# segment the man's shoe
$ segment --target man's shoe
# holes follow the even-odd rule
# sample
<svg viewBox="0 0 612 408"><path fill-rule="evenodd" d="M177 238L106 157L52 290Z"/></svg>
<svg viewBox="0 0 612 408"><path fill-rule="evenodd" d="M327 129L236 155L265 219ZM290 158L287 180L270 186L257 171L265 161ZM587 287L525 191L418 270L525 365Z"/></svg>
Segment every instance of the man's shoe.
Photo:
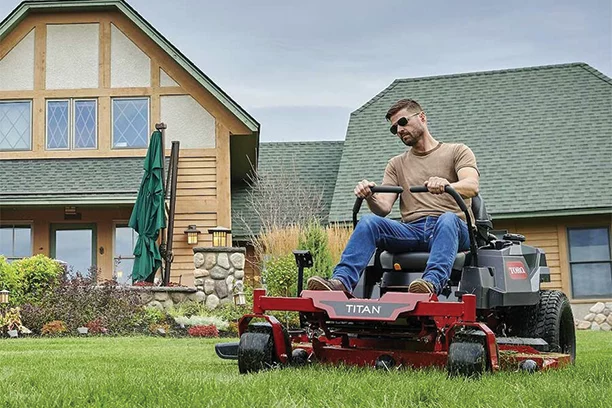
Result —
<svg viewBox="0 0 612 408"><path fill-rule="evenodd" d="M337 279L326 279L316 276L307 279L307 290L315 290L338 291L342 291L350 293L341 281Z"/></svg>
<svg viewBox="0 0 612 408"><path fill-rule="evenodd" d="M416 279L409 285L408 292L413 293L426 293L431 294L435 293L435 289L433 284L430 282L423 279Z"/></svg>

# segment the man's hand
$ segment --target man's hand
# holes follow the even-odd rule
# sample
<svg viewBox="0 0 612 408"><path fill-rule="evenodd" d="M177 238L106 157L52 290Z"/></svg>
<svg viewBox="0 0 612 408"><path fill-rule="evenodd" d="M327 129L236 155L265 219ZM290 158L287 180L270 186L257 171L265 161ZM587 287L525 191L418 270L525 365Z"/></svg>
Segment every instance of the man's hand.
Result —
<svg viewBox="0 0 612 408"><path fill-rule="evenodd" d="M369 181L365 179L358 183L354 190L354 193L357 197L362 198L366 198L371 197L372 193L370 188L376 186L376 183Z"/></svg>
<svg viewBox="0 0 612 408"><path fill-rule="evenodd" d="M445 192L445 186L450 185L449 181L443 178L437 177L430 177L428 181L425 182L425 185L430 193L435 194L441 194Z"/></svg>

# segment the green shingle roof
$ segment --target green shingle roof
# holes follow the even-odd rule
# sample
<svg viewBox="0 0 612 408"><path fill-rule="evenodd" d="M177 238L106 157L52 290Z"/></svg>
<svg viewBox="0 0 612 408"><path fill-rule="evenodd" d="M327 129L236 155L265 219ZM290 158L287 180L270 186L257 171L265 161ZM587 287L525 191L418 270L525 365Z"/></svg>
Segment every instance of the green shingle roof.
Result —
<svg viewBox="0 0 612 408"><path fill-rule="evenodd" d="M76 202L85 203L90 202L105 203L134 202L141 182L143 171L143 158L89 158L85 159L0 160L0 205L15 204L63 204Z"/></svg>
<svg viewBox="0 0 612 408"><path fill-rule="evenodd" d="M316 142L298 142L260 143L258 173L263 176L269 177L272 181L284 174L289 176L308 189L322 192L323 222L327 222L327 218L335 184L343 143L339 141L318 141ZM258 233L261 227L258 217L249 202L249 193L250 187L246 184L232 186L232 232L235 239L242 239L248 237L249 233L246 223L254 233ZM279 191L276 194L292 197L294 191Z"/></svg>
<svg viewBox="0 0 612 408"><path fill-rule="evenodd" d="M353 189L356 183L364 178L380 183L387 161L392 157L405 151L404 145L388 131L388 124L384 119L387 109L400 98L417 99L427 114L431 133L439 141L465 143L475 152L481 174L481 194L485 199L488 211L496 218L606 212L612 212L612 80L585 63L570 64L410 79L399 79L351 115L333 196L329 217L329 221L349 221L354 200ZM391 216L400 217L397 207Z"/></svg>

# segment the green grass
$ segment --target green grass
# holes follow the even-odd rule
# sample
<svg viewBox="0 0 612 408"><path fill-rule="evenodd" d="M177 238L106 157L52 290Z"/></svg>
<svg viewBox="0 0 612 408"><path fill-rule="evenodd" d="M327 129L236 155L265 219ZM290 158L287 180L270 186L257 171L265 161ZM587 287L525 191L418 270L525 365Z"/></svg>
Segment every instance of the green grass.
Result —
<svg viewBox="0 0 612 408"><path fill-rule="evenodd" d="M290 407L399 407L420 406L459 407L612 407L612 333L594 332L578 332L578 356L576 365L567 369L530 375L516 372L505 372L485 376L478 380L448 379L443 370L381 372L372 369L320 366L277 370L251 375L239 375L236 362L218 359L213 351L216 340L184 338L125 337L0 340L0 407L78 407L85 406L108 407L245 407L257 406Z"/></svg>

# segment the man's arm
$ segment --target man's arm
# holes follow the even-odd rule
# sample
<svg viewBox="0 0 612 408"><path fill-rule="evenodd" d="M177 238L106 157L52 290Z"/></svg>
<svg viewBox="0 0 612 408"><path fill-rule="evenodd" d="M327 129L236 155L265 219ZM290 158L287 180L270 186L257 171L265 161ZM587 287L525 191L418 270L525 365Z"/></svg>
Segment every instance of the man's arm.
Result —
<svg viewBox="0 0 612 408"><path fill-rule="evenodd" d="M362 180L355 188L354 192L357 197L364 198L370 210L375 214L384 217L390 213L395 202L398 196L397 194L391 194L387 193L383 194L372 194L370 188L376 186L376 184L367 180Z"/></svg>
<svg viewBox="0 0 612 408"><path fill-rule="evenodd" d="M479 173L474 167L462 167L457 173L459 181L452 183L445 179L438 177L431 177L425 184L431 194L440 194L444 193L444 188L447 184L451 186L464 198L470 198L476 196L479 191Z"/></svg>

